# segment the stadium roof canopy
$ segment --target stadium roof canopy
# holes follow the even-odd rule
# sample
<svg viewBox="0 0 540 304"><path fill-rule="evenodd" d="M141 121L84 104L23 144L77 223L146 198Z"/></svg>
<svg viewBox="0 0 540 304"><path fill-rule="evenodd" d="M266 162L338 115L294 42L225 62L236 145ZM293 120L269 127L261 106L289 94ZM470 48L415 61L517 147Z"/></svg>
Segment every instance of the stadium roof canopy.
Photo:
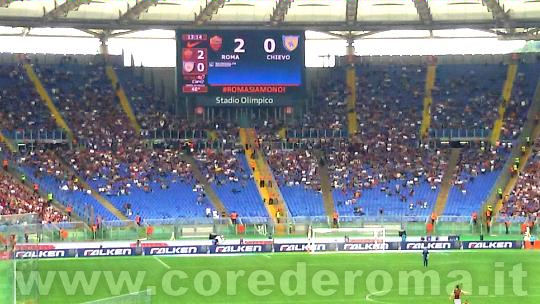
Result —
<svg viewBox="0 0 540 304"><path fill-rule="evenodd" d="M540 39L540 0L23 0L0 0L0 25L22 27L67 27L80 29L109 30L124 29L129 30L152 29L200 28L230 28L269 29L273 28L308 29L318 31L360 33L393 30L418 29L428 30L466 28L480 29L490 31L499 35L523 39Z"/></svg>

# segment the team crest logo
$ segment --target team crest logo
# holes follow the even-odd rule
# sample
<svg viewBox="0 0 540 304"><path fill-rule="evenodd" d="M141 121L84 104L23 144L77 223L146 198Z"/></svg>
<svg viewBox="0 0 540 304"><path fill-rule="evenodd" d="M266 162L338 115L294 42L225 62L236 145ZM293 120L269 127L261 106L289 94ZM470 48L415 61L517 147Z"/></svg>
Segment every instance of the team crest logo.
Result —
<svg viewBox="0 0 540 304"><path fill-rule="evenodd" d="M194 67L195 65L193 61L184 61L183 64L183 68L185 72L190 73L194 70Z"/></svg>
<svg viewBox="0 0 540 304"><path fill-rule="evenodd" d="M183 60L188 60L192 59L193 54L193 50L188 48L184 48L183 53Z"/></svg>
<svg viewBox="0 0 540 304"><path fill-rule="evenodd" d="M220 50L222 46L222 37L215 35L210 38L210 48L214 51L216 52Z"/></svg>
<svg viewBox="0 0 540 304"><path fill-rule="evenodd" d="M286 50L290 52L294 51L297 47L299 42L299 36L297 35L283 35L282 37L283 45Z"/></svg>

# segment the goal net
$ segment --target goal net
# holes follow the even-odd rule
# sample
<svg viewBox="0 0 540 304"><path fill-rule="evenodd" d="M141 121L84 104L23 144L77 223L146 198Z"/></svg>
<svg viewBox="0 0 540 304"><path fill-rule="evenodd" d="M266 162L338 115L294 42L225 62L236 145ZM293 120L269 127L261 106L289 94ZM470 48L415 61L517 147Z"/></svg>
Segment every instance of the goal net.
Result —
<svg viewBox="0 0 540 304"><path fill-rule="evenodd" d="M336 247L338 251L342 248L347 248L347 244L370 244L370 251L385 251L385 243L386 233L384 228L380 227L371 227L369 228L311 228L308 237L309 242L308 245L310 252L317 252L320 247L316 244L330 243L341 244L343 245ZM361 250L350 250L353 251L363 251Z"/></svg>

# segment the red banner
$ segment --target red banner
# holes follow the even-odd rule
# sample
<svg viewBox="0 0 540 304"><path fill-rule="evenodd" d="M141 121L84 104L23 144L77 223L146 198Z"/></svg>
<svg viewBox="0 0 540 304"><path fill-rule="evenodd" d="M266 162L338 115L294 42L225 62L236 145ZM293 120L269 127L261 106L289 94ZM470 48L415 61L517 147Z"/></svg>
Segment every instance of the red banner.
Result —
<svg viewBox="0 0 540 304"><path fill-rule="evenodd" d="M10 258L10 254L7 252L3 251L1 252L0 253L0 260L9 260Z"/></svg>
<svg viewBox="0 0 540 304"><path fill-rule="evenodd" d="M530 241L525 241L524 244L525 245L525 249L533 249L540 250L540 241L536 241L532 243L535 243L533 244L532 245Z"/></svg>

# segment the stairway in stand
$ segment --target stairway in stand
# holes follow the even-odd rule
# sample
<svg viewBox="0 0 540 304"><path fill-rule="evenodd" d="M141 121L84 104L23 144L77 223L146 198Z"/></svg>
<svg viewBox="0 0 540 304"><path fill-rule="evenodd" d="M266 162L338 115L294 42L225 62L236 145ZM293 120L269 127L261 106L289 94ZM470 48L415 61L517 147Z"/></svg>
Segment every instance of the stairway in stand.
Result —
<svg viewBox="0 0 540 304"><path fill-rule="evenodd" d="M518 68L517 62L512 62L508 67L507 72L507 76L503 87L502 94L502 101L498 108L498 117L495 121L491 132L490 141L492 145L495 145L499 140L503 124L506 108L510 101L512 91Z"/></svg>
<svg viewBox="0 0 540 304"><path fill-rule="evenodd" d="M523 155L521 151L521 146L525 145L526 137L530 137L534 141L535 137L540 136L540 124L535 123L536 118L540 113L540 79L537 84L532 104L530 106L524 126L520 136L516 144L514 145L508 160L505 164L500 175L484 205L480 211L483 215L488 205L493 205L494 209L494 218L497 217L499 212L503 206L503 200L498 198L497 193L497 188L503 188L503 198L510 193L514 187L517 181L518 173L514 177L510 173L510 168L512 167L514 158L520 158L520 164L519 171L521 171L525 166L532 153L532 146L527 148Z"/></svg>
<svg viewBox="0 0 540 304"><path fill-rule="evenodd" d="M14 153L17 152L17 149L13 142L3 134L2 130L0 130L0 142L3 142L7 148L8 148L10 152Z"/></svg>
<svg viewBox="0 0 540 304"><path fill-rule="evenodd" d="M330 218L332 217L335 210L335 206L332 191L333 193L333 189L330 180L330 176L327 164L323 159L325 155L320 151L315 151L314 153L318 160L319 175L321 183L321 187L323 198L323 202L325 210L325 214Z"/></svg>
<svg viewBox="0 0 540 304"><path fill-rule="evenodd" d="M54 156L59 160L63 167L67 171L78 179L81 185L84 190L90 190L90 195L95 199L104 207L120 220L130 220L120 211L108 200L103 196L95 189L88 184L88 182L78 175L76 171L62 158L57 155Z"/></svg>
<svg viewBox="0 0 540 304"><path fill-rule="evenodd" d="M24 68L28 77L34 85L37 92L53 116L58 127L59 127L65 131L70 139L73 139L73 133L58 110L41 81L35 72L30 64L23 64Z"/></svg>
<svg viewBox="0 0 540 304"><path fill-rule="evenodd" d="M433 211L437 216L442 215L445 209L451 187L452 187L453 177L456 172L457 166L461 153L461 149L457 148L452 148L447 168L443 176L440 192L439 192Z"/></svg>
<svg viewBox="0 0 540 304"><path fill-rule="evenodd" d="M279 211L281 215L279 223L285 223L289 214L287 205L283 197L271 170L262 153L257 152L257 149L255 143L257 140L257 136L255 130L251 128L240 128L239 132L241 141L249 166L252 171L257 187L270 217L275 223L278 223L277 212ZM277 233L284 233L286 228L284 225L277 225Z"/></svg>
<svg viewBox="0 0 540 304"><path fill-rule="evenodd" d="M203 175L198 165L196 160L190 155L185 155L185 153L182 157L184 161L186 161L191 167L194 176L198 183L202 185L205 193L213 204L214 208L218 211L220 215L224 213L228 214L226 209L223 203L217 195L212 187L208 181Z"/></svg>
<svg viewBox="0 0 540 304"><path fill-rule="evenodd" d="M137 120L133 110L124 90L120 84L119 79L114 69L110 66L106 66L106 74L111 82L112 85L119 100L121 106L124 112L128 118L133 128L137 134L140 134L141 128Z"/></svg>
<svg viewBox="0 0 540 304"><path fill-rule="evenodd" d="M420 138L424 139L427 137L430 126L431 120L432 91L435 83L437 65L435 60L429 63L427 70L425 84L425 89L423 103L423 109L422 122L420 130Z"/></svg>

